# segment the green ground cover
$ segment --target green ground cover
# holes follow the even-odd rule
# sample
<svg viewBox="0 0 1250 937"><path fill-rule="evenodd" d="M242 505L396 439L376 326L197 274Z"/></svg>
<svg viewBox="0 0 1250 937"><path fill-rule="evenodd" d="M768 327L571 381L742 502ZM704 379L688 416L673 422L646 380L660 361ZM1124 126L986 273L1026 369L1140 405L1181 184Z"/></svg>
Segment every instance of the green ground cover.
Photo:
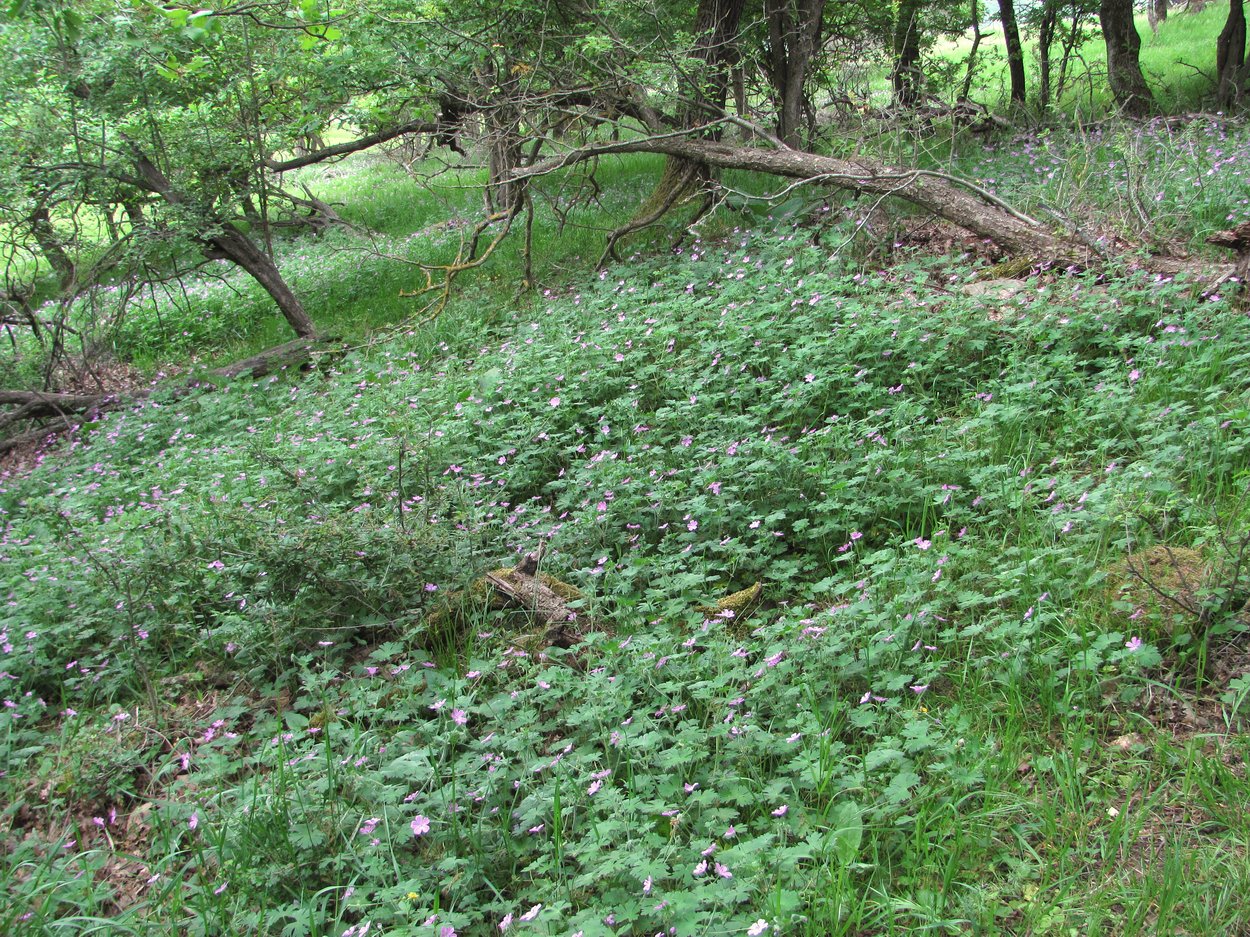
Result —
<svg viewBox="0 0 1250 937"><path fill-rule="evenodd" d="M499 309L452 308L431 327L353 352L323 373L278 377L108 415L29 473L5 477L4 745L6 933L91 932L489 934L654 933L1229 933L1245 927L1247 804L1242 574L1233 559L1244 523L1247 318L1227 302L1166 282L1043 278L1009 299L964 295L985 270L965 260L901 256L887 273L833 252L850 225L815 234L810 214L768 218L762 210L715 238ZM582 589L586 640L570 653L516 644L523 622L453 594L543 541L548 571ZM1159 595L1116 592L1125 556L1158 543L1198 550L1215 578L1196 600L1159 572ZM759 580L767 601L742 620L698 611L711 599Z"/></svg>
<svg viewBox="0 0 1250 937"><path fill-rule="evenodd" d="M604 236L644 199L657 164L638 158L601 162L598 203L559 222L537 216L534 291L519 291L519 242L466 276L441 317L416 325L411 262L450 259L480 205L470 171L423 191L387 160L359 157L301 178L358 227L275 243L279 262L320 326L353 347L314 369L182 396L162 394L89 424L57 449L0 475L0 687L0 933L332 935L625 934L1232 934L1249 929L1246 635L1247 321L1242 300L1152 278L1075 276L1039 264L1005 286L988 250L916 219L812 190L759 202L772 182L731 174L728 202L670 252L674 225L630 241L630 264L590 273ZM962 132L884 135L872 145L893 158L963 172L1025 211L1079 226L1090 239L1198 251L1206 234L1246 218L1246 132L1235 123L1205 120L982 140ZM234 358L286 338L263 294L225 268L130 307L113 340L117 359L142 369ZM526 618L491 608L471 583L544 542L546 571L579 588L579 645L544 651ZM764 602L738 616L708 612L715 598L760 582ZM555 179L541 197L568 207Z"/></svg>

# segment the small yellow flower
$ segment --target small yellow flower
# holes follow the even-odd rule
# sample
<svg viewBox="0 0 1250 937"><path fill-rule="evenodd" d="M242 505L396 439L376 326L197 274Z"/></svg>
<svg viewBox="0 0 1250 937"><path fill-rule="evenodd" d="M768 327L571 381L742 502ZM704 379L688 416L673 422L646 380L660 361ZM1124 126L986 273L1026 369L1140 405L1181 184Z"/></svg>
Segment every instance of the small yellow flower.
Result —
<svg viewBox="0 0 1250 937"><path fill-rule="evenodd" d="M411 901L416 901L419 897L417 892L411 891L407 893L406 898Z"/></svg>

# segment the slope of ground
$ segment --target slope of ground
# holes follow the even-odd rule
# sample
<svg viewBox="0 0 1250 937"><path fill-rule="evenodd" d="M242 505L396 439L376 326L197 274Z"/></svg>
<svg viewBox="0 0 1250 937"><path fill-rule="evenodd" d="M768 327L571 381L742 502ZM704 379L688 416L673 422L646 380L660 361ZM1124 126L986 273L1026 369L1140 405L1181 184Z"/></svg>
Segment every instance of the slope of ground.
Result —
<svg viewBox="0 0 1250 937"><path fill-rule="evenodd" d="M359 349L320 373L286 374L176 401L155 399L87 426L37 468L3 478L3 789L5 934L105 927L117 932L325 934L652 933L1233 933L1248 926L1245 636L1233 601L1244 589L1248 319L1225 299L1150 280L1114 286L1067 276L1003 283L966 260L900 256L889 273L866 271L830 251L851 229L814 234L805 215L737 231L516 306L442 324L442 346L405 334ZM545 570L581 588L582 644L544 652L523 617L478 602L472 580L545 543ZM1170 578L1119 594L1126 556L1158 542L1195 549L1212 571L1201 588L1173 596ZM761 607L711 615L713 599L761 581Z"/></svg>

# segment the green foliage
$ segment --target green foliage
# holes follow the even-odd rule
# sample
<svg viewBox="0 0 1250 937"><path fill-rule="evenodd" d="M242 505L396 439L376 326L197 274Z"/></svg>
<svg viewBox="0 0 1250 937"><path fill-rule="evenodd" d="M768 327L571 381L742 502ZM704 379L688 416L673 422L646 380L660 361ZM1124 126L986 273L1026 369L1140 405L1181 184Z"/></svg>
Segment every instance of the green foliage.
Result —
<svg viewBox="0 0 1250 937"><path fill-rule="evenodd" d="M960 259L901 255L890 273L869 271L830 251L851 233L838 225L815 236L802 213L632 264L529 304L449 309L436 332L402 335L354 352L332 372L243 383L106 416L33 471L5 478L4 611L6 822L22 844L4 858L8 933L40 933L106 914L115 929L314 934L496 932L503 921L531 933L747 932L748 927L817 935L971 923L985 930L1103 929L1122 907L1124 932L1236 930L1246 924L1237 844L1246 833L1244 779L1215 770L1164 733L1149 736L1145 688L1189 681L1183 639L1109 597L1106 573L1131 547L1211 541L1244 523L1246 318L1225 302L1168 282L1051 277L1004 301L965 292L985 272ZM444 596L542 542L551 572L583 589L587 638L574 652L518 650L513 619L469 603L462 634L430 633L429 616ZM1159 882L1131 875L1116 859L1181 800L1224 825L1205 839L1174 838ZM766 605L745 623L696 611L715 596L762 580ZM134 883L102 869L123 831L138 853ZM1232 730L1244 715L1244 681L1215 685ZM1226 620L1217 642L1244 641L1243 626ZM1148 743L1108 746L1133 731Z"/></svg>

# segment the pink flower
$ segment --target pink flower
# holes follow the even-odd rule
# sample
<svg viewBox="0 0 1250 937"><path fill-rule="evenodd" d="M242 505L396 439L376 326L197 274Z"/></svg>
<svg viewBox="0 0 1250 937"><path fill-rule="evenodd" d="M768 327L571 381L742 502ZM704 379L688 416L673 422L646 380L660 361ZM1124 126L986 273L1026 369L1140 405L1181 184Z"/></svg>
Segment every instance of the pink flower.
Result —
<svg viewBox="0 0 1250 937"><path fill-rule="evenodd" d="M430 822L429 818L422 815L418 815L413 818L410 824L411 831L414 837L423 835L429 832L430 828Z"/></svg>
<svg viewBox="0 0 1250 937"><path fill-rule="evenodd" d="M691 519L687 525L687 529L692 532L698 529L699 523L695 520Z"/></svg>
<svg viewBox="0 0 1250 937"><path fill-rule="evenodd" d="M788 805L784 804L772 811L772 815L778 817L784 816L788 810Z"/></svg>
<svg viewBox="0 0 1250 937"><path fill-rule="evenodd" d="M439 928L438 933L439 937L457 937L457 933L452 925L444 925Z"/></svg>
<svg viewBox="0 0 1250 937"><path fill-rule="evenodd" d="M692 875L697 878L705 875L708 869L708 862L704 859L697 864L692 871Z"/></svg>
<svg viewBox="0 0 1250 937"><path fill-rule="evenodd" d="M594 780L588 788L587 791L588 796L594 796L601 788L603 783L602 780Z"/></svg>
<svg viewBox="0 0 1250 937"><path fill-rule="evenodd" d="M910 687L917 695L923 694L930 686L926 684L924 685L914 685Z"/></svg>
<svg viewBox="0 0 1250 937"><path fill-rule="evenodd" d="M513 920L513 916L510 911L501 921L499 925L499 930L502 932L506 932L511 925Z"/></svg>
<svg viewBox="0 0 1250 937"><path fill-rule="evenodd" d="M1143 644L1142 639L1138 636L1134 636L1128 640L1125 644L1126 649L1131 652L1137 651Z"/></svg>
<svg viewBox="0 0 1250 937"><path fill-rule="evenodd" d="M561 403L560 397L556 396L549 399L549 405L553 408L559 407Z"/></svg>
<svg viewBox="0 0 1250 937"><path fill-rule="evenodd" d="M464 710L456 708L452 710L451 716L453 721L458 725L466 725L468 720L467 714Z"/></svg>
<svg viewBox="0 0 1250 937"><path fill-rule="evenodd" d="M758 937L764 933L768 928L768 922L764 919L760 919L750 925L747 931L748 937Z"/></svg>
<svg viewBox="0 0 1250 937"><path fill-rule="evenodd" d="M653 880L651 876L648 876L644 881L642 889L644 896L650 895L653 887Z"/></svg>
<svg viewBox="0 0 1250 937"><path fill-rule="evenodd" d="M531 921L537 917L543 905L541 904L536 904L527 912L520 916L520 920L525 921Z"/></svg>
<svg viewBox="0 0 1250 937"><path fill-rule="evenodd" d="M199 823L198 816L198 812L193 812L188 821L188 825L189 829L193 830L197 829Z"/></svg>
<svg viewBox="0 0 1250 937"><path fill-rule="evenodd" d="M715 871L718 876L725 879L729 879L733 877L732 873L726 866L718 862L715 865Z"/></svg>

